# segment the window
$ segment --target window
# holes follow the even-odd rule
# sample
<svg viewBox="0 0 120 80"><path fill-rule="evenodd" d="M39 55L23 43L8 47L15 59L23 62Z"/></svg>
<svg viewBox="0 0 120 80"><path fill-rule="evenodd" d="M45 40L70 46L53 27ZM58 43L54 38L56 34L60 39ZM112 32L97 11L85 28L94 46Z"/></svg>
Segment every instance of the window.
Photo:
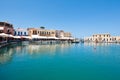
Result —
<svg viewBox="0 0 120 80"><path fill-rule="evenodd" d="M107 41L109 40L107 39L106 39Z"/></svg>
<svg viewBox="0 0 120 80"><path fill-rule="evenodd" d="M10 32L9 28L7 31L8 35Z"/></svg>
<svg viewBox="0 0 120 80"><path fill-rule="evenodd" d="M42 36L44 33L45 32L42 32Z"/></svg>
<svg viewBox="0 0 120 80"><path fill-rule="evenodd" d="M39 35L39 30L38 33Z"/></svg>
<svg viewBox="0 0 120 80"><path fill-rule="evenodd" d="M111 37L110 40L111 42Z"/></svg>
<svg viewBox="0 0 120 80"><path fill-rule="evenodd" d="M14 35L16 35L16 31L15 30Z"/></svg>
<svg viewBox="0 0 120 80"><path fill-rule="evenodd" d="M20 34L20 32L18 32L18 37Z"/></svg>
<svg viewBox="0 0 120 80"><path fill-rule="evenodd" d="M24 35L26 35L26 32L24 32Z"/></svg>
<svg viewBox="0 0 120 80"><path fill-rule="evenodd" d="M105 41L105 37L103 40Z"/></svg>
<svg viewBox="0 0 120 80"><path fill-rule="evenodd" d="M21 34L22 36L22 31Z"/></svg>
<svg viewBox="0 0 120 80"><path fill-rule="evenodd" d="M51 33L54 34L54 32Z"/></svg>
<svg viewBox="0 0 120 80"><path fill-rule="evenodd" d="M42 34L40 30L40 36Z"/></svg>
<svg viewBox="0 0 120 80"><path fill-rule="evenodd" d="M46 32L43 33L46 34Z"/></svg>
<svg viewBox="0 0 120 80"><path fill-rule="evenodd" d="M3 33L3 30L0 30L0 33Z"/></svg>
<svg viewBox="0 0 120 80"><path fill-rule="evenodd" d="M33 35L36 35L37 33L37 31L35 29L33 32Z"/></svg>

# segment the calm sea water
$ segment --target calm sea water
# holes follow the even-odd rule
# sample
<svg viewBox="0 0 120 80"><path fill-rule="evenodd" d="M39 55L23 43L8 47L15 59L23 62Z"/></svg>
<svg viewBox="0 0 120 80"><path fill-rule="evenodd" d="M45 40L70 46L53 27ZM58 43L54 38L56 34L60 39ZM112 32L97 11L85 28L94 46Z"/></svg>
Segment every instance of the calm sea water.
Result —
<svg viewBox="0 0 120 80"><path fill-rule="evenodd" d="M60 44L44 45L28 44L30 45L18 44L9 46L2 49L0 49L0 80L120 80L120 44L94 44L90 43L92 44Z"/></svg>

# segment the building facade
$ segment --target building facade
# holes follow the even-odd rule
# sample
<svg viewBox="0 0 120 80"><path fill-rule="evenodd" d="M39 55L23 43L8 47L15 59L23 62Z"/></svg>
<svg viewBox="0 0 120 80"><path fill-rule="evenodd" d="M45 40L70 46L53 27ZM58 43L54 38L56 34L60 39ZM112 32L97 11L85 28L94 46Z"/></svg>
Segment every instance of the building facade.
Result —
<svg viewBox="0 0 120 80"><path fill-rule="evenodd" d="M90 37L85 37L84 40L86 42L99 42L100 43L105 42L109 43L107 42L120 42L120 37L112 36L109 34L95 34Z"/></svg>
<svg viewBox="0 0 120 80"><path fill-rule="evenodd" d="M61 39L70 39L72 36L70 32L65 32L62 30L56 30L56 37L57 37Z"/></svg>
<svg viewBox="0 0 120 80"><path fill-rule="evenodd" d="M62 30L52 30L37 28L39 29L35 28L28 28L28 35L35 38L35 37L38 38L47 38L60 39L68 39L72 37L70 32L65 32Z"/></svg>
<svg viewBox="0 0 120 80"><path fill-rule="evenodd" d="M17 29L15 29L14 32L14 36L28 36L28 32L27 29L19 28Z"/></svg>
<svg viewBox="0 0 120 80"><path fill-rule="evenodd" d="M38 28L40 29L34 28L29 28L27 29L28 31L28 35L32 37L35 36L37 37L35 38L39 37L38 38L42 37L41 38L45 37L43 38L47 37L45 38L51 38L49 37L53 38L56 37L56 33L55 30L50 30L44 29Z"/></svg>
<svg viewBox="0 0 120 80"><path fill-rule="evenodd" d="M9 35L14 35L14 29L12 24L5 22L0 22L0 33L11 34Z"/></svg>
<svg viewBox="0 0 120 80"><path fill-rule="evenodd" d="M71 33L69 32L64 32L64 37L72 37Z"/></svg>
<svg viewBox="0 0 120 80"><path fill-rule="evenodd" d="M61 40L64 36L64 31L62 30L56 30L56 37L60 38Z"/></svg>

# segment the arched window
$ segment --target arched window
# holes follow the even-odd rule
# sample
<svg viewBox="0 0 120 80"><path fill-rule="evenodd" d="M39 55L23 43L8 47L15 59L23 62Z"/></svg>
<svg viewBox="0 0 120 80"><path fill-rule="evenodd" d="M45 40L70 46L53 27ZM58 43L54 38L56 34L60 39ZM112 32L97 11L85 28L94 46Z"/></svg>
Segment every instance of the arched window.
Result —
<svg viewBox="0 0 120 80"><path fill-rule="evenodd" d="M24 35L26 35L26 32L24 32Z"/></svg>
<svg viewBox="0 0 120 80"><path fill-rule="evenodd" d="M112 38L108 39L111 40L111 39Z"/></svg>
<svg viewBox="0 0 120 80"><path fill-rule="evenodd" d="M109 40L107 39L106 39L107 41Z"/></svg>

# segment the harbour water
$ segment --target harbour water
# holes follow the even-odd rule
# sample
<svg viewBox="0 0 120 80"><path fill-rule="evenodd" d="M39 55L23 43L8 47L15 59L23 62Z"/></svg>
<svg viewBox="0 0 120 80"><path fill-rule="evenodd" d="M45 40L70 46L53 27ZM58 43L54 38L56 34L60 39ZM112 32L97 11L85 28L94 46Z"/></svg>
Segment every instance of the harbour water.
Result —
<svg viewBox="0 0 120 80"><path fill-rule="evenodd" d="M110 44L106 43L102 44L97 44L89 43L91 44L86 43L82 44L81 43L77 44L53 44L43 45L31 44L27 43L29 44L16 44L5 47L1 49L0 50L0 80L120 80L120 44Z"/></svg>

